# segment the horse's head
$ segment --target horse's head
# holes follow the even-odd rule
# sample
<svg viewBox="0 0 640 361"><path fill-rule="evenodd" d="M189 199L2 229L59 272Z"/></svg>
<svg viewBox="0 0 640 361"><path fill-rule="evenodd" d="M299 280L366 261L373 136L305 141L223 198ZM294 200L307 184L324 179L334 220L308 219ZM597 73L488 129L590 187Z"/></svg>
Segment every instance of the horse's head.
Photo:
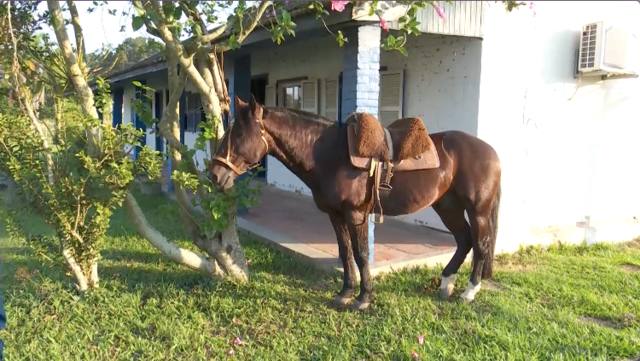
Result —
<svg viewBox="0 0 640 361"><path fill-rule="evenodd" d="M263 120L263 108L252 96L249 104L236 97L235 102L235 108L236 118L225 134L217 151L212 160L210 171L214 182L220 187L225 190L233 186L235 178L249 170L258 166L261 159L268 153L268 143L265 137L265 130Z"/></svg>

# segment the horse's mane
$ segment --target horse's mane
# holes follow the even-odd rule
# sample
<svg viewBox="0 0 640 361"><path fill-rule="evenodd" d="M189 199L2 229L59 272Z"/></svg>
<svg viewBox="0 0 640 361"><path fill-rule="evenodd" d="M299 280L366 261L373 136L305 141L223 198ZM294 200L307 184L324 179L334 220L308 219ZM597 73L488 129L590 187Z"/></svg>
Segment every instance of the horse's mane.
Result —
<svg viewBox="0 0 640 361"><path fill-rule="evenodd" d="M328 118L317 114L299 110L281 107L265 107L268 111L278 113L282 113L290 118L294 118L299 121L300 120L307 122L313 123L326 126L334 125L336 122Z"/></svg>

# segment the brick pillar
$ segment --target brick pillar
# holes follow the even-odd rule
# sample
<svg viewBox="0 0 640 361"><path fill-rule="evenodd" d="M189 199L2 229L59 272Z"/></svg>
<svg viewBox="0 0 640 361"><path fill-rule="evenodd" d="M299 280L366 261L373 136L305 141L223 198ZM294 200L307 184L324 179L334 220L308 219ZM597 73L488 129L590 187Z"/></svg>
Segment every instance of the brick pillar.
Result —
<svg viewBox="0 0 640 361"><path fill-rule="evenodd" d="M381 29L378 24L369 24L350 29L346 33L349 41L345 46L343 63L341 109L341 121L353 112L367 112L378 116L379 81Z"/></svg>
<svg viewBox="0 0 640 361"><path fill-rule="evenodd" d="M365 24L346 31L349 42L345 45L343 64L340 120L344 121L352 112L368 112L378 117L380 53L381 29L378 24ZM369 263L374 264L374 227L373 216L370 216L368 222Z"/></svg>

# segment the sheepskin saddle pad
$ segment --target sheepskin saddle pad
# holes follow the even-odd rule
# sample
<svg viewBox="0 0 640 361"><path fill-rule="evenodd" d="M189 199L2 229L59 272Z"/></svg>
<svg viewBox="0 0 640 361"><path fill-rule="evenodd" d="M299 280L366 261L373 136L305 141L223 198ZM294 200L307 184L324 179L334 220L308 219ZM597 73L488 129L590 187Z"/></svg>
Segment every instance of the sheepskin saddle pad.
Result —
<svg viewBox="0 0 640 361"><path fill-rule="evenodd" d="M347 119L349 150L353 165L364 169L368 167L372 158L383 162L393 162L395 171L435 168L439 167L438 155L434 144L422 120L418 118L403 118L395 121L387 127L392 145L390 149L387 143L387 136L385 130L375 116L367 113L354 113Z"/></svg>

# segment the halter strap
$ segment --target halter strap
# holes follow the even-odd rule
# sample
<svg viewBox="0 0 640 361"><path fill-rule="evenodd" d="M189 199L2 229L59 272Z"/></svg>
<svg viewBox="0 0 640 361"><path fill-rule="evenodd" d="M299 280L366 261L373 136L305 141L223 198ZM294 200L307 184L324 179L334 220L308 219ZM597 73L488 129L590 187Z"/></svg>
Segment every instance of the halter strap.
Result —
<svg viewBox="0 0 640 361"><path fill-rule="evenodd" d="M226 157L214 156L213 159L221 163L226 166L235 173L239 176L250 170L255 168L259 166L260 162L255 163L248 166L244 169L241 169L233 164L230 159L231 151L231 133L233 129L233 126L231 126L227 138L227 148ZM266 133L263 121L261 118L257 118L256 120L260 126L261 138L266 148L265 154L268 154L269 150L269 146L265 136L265 132Z"/></svg>

